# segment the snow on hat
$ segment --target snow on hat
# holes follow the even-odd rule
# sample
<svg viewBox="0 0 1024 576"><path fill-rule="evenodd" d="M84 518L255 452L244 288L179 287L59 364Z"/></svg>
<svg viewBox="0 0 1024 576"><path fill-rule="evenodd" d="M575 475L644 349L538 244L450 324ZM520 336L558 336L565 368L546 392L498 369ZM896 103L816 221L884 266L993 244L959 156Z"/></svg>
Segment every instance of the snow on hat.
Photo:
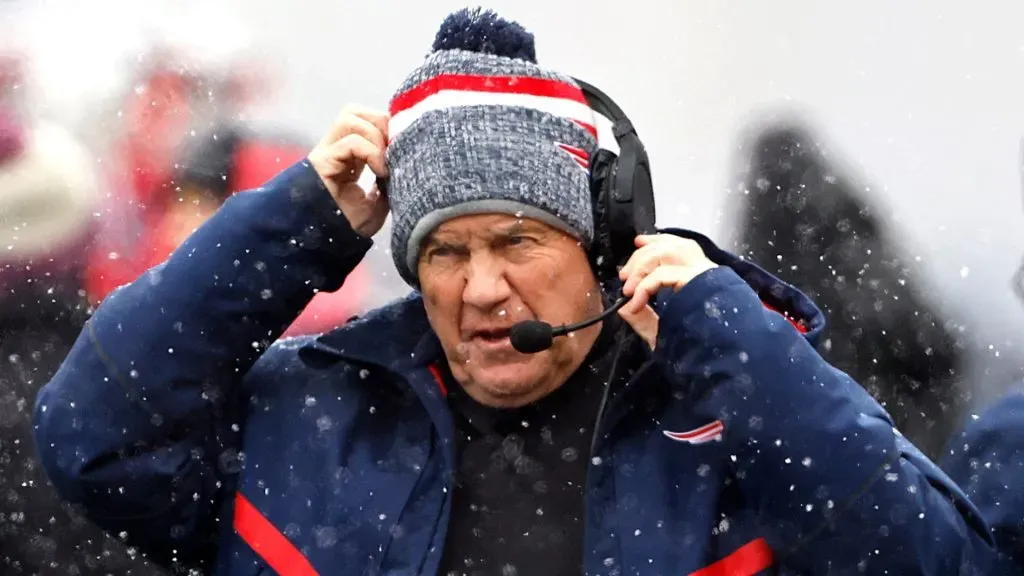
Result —
<svg viewBox="0 0 1024 576"><path fill-rule="evenodd" d="M393 221L391 248L397 270L408 284L418 287L417 268L419 249L429 233L445 221L468 214L505 213L538 220L570 233L588 246L594 233L589 185L589 157L598 147L596 117L573 78L537 65L533 36L518 24L479 8L461 10L448 16L437 33L431 54L404 81L390 101L389 143L386 155L389 171L388 195Z"/></svg>
<svg viewBox="0 0 1024 576"><path fill-rule="evenodd" d="M49 257L77 246L81 248L82 237L91 229L92 215L99 192L96 174L90 158L83 147L66 131L55 125L44 123L26 126L15 119L14 115L0 110L0 201L0 263L26 263L37 257Z"/></svg>

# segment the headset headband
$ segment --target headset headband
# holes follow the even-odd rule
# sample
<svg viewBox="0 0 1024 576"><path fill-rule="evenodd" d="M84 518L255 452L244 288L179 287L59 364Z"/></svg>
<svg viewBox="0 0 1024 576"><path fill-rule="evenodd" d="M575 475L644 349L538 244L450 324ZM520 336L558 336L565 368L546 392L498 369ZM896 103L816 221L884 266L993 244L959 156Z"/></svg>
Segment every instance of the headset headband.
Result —
<svg viewBox="0 0 1024 576"><path fill-rule="evenodd" d="M573 78L579 85L587 102L595 112L607 118L612 124L612 131L620 151L616 154L601 148L591 160L591 189L595 220L595 248L592 252L599 277L617 279L617 266L623 265L635 249L635 235L640 234L655 234L655 205L648 157L645 149L631 121L622 110L610 97L594 86L577 78Z"/></svg>
<svg viewBox="0 0 1024 576"><path fill-rule="evenodd" d="M609 119L612 123L612 131L617 140L627 134L631 133L635 134L635 130L630 120L623 111L610 97L594 86L584 81L574 77L573 79L580 86L585 98L592 109Z"/></svg>

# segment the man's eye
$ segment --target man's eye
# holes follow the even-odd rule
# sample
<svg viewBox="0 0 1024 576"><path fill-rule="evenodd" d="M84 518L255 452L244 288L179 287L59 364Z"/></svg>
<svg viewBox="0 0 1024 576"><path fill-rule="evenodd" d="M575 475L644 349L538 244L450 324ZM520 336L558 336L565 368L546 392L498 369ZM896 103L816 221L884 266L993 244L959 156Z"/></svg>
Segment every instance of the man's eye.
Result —
<svg viewBox="0 0 1024 576"><path fill-rule="evenodd" d="M525 244L531 241L530 237L522 236L512 236L507 238L506 245L511 246L517 246Z"/></svg>

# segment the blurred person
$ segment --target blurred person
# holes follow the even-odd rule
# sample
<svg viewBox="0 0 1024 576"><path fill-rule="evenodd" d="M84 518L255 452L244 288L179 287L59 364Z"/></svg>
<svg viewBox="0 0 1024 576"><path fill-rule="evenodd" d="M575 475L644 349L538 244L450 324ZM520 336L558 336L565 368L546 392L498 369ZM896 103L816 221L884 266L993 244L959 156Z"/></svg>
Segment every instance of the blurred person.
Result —
<svg viewBox="0 0 1024 576"><path fill-rule="evenodd" d="M82 515L62 503L36 460L31 418L33 402L40 387L52 377L87 321L89 306L81 292L85 249L94 231L93 216L99 194L92 157L64 128L45 122L28 120L0 107L0 368L0 370L0 572L6 575L53 574L155 574L157 569L129 556L125 545L86 520Z"/></svg>
<svg viewBox="0 0 1024 576"><path fill-rule="evenodd" d="M133 89L126 96L124 109L125 131L116 147L114 164L124 171L108 173L112 187L103 211L102 228L91 254L85 285L93 303L99 303L112 289L130 282L161 261L233 191L255 187L308 152L294 143L275 143L271 135L258 135L236 118L263 88L262 77L251 72L240 59L235 69L206 65L172 47L154 47L148 52ZM360 266L343 289L333 294L318 295L284 335L308 334L333 329L361 310L365 283L365 266ZM208 140L225 131L221 141ZM224 147L242 142L236 151ZM182 184L193 187L179 193ZM203 170L214 170L209 174L199 174Z"/></svg>
<svg viewBox="0 0 1024 576"><path fill-rule="evenodd" d="M754 574L772 567L785 574L984 574L996 555L988 529L956 485L893 428L891 418L857 383L825 362L812 347L825 326L821 311L802 293L690 231L671 229L637 237L621 269L607 270L602 208L592 204L591 186L604 190L589 165L607 167L597 139L597 118L577 80L537 64L532 34L490 12L466 10L448 15L426 60L397 89L388 113L348 106L308 156L257 189L233 195L165 261L103 301L58 373L39 395L35 414L42 462L67 499L86 507L92 519L170 565L175 561L219 574L496 574ZM390 253L413 294L326 335L274 342L318 290L336 290L362 259L389 214L393 217ZM512 340L512 326L522 321L577 322L616 310L605 322L578 329L528 356ZM381 181L368 193L357 182L367 166Z"/></svg>
<svg viewBox="0 0 1024 576"><path fill-rule="evenodd" d="M155 254L163 256L150 235L176 200L174 178L175 164L195 134L202 134L223 123L236 120L241 111L264 86L242 61L233 69L205 66L188 51L172 46L157 45L149 48L127 88L119 113L121 124L105 163L107 192L105 201L100 211L103 216L87 272L86 287L93 302L98 303L112 290L135 279L151 265Z"/></svg>
<svg viewBox="0 0 1024 576"><path fill-rule="evenodd" d="M213 129L190 142L176 168L172 183L179 190L154 230L153 251L147 269L163 261L203 223L210 218L233 193L259 187L285 168L301 160L307 155L309 147L297 137L266 131L262 132L231 124L224 124ZM368 279L363 263L350 273L341 289L332 293L318 293L284 333L284 337L325 332L338 327L360 312L367 295Z"/></svg>
<svg viewBox="0 0 1024 576"><path fill-rule="evenodd" d="M826 360L861 383L891 414L898 429L932 459L940 456L970 400L969 390L964 390L961 374L965 360L964 344L953 333L951 319L925 297L925 280L892 238L878 208L858 193L862 188L840 169L808 131L795 123L763 129L752 141L750 155L741 168L745 192L737 206L740 219L738 251L804 291L820 305L831 321L820 353Z"/></svg>
<svg viewBox="0 0 1024 576"><path fill-rule="evenodd" d="M22 96L25 78L25 56L22 52L11 49L0 49L0 105L6 110L16 114L22 114L26 113L24 100Z"/></svg>

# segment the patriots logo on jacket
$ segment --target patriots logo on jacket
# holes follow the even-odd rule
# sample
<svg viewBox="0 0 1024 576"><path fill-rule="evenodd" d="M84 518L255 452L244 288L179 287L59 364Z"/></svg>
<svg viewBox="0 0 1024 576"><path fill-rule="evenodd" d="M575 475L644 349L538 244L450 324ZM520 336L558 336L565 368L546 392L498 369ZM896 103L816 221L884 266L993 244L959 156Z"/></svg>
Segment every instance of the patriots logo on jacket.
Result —
<svg viewBox="0 0 1024 576"><path fill-rule="evenodd" d="M664 435L669 438L676 441L697 445L707 443L713 441L720 440L724 431L724 424L721 420L717 420L708 424L689 431L681 432L663 431Z"/></svg>

